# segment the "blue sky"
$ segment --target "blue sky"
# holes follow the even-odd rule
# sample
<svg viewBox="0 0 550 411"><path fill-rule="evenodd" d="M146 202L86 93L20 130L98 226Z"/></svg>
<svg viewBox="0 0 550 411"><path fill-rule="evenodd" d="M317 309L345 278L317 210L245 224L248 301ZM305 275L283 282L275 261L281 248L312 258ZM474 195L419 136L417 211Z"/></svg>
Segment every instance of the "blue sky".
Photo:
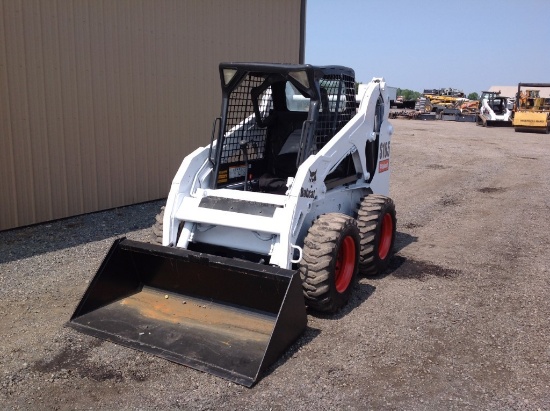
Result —
<svg viewBox="0 0 550 411"><path fill-rule="evenodd" d="M384 77L389 85L421 92L426 88L439 88L448 87L460 89L467 94L488 89L492 85L515 85L519 82L550 82L550 0L455 0L451 1L363 0L307 0L305 63L319 65L337 64L353 67L357 81L368 82L373 77Z"/></svg>

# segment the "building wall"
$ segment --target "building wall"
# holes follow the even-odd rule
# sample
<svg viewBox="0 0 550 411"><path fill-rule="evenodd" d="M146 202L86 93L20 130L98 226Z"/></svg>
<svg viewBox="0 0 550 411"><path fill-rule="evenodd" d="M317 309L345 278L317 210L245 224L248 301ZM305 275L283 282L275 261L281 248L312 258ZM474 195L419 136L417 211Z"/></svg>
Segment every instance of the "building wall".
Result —
<svg viewBox="0 0 550 411"><path fill-rule="evenodd" d="M0 230L140 202L166 197L173 177L184 156L197 147L209 143L213 120L219 113L221 96L219 82L218 65L220 61L258 61L299 63L303 56L305 0L80 0L0 0Z"/></svg>

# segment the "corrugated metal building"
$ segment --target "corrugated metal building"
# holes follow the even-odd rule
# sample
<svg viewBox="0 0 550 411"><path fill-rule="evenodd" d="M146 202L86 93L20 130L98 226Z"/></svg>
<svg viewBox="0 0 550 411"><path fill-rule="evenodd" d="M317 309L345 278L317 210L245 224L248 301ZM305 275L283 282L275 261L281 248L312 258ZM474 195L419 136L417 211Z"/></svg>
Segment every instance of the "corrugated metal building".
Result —
<svg viewBox="0 0 550 411"><path fill-rule="evenodd" d="M305 0L154 0L0 0L0 230L166 197L172 178L184 156L195 148L209 143L213 119L219 114L221 96L219 82L218 65L220 61L257 61L303 63L305 22Z"/></svg>

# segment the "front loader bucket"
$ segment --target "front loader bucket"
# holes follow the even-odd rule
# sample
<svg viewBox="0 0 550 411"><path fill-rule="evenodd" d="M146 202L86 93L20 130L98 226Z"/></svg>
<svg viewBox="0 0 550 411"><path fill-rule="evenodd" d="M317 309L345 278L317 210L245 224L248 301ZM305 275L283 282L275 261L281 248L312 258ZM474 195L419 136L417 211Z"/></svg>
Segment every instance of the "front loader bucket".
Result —
<svg viewBox="0 0 550 411"><path fill-rule="evenodd" d="M184 365L219 376L248 387L254 384L261 373L281 355L306 327L307 319L300 278L297 272L270 266L155 245L122 239L115 241L67 325L82 332L139 350L145 351Z"/></svg>

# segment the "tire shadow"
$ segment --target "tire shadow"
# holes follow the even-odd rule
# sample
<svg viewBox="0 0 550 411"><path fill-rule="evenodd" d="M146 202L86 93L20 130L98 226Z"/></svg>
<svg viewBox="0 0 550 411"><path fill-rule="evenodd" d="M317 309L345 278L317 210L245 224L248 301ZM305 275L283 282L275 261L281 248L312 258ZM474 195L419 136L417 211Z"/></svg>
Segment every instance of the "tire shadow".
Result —
<svg viewBox="0 0 550 411"><path fill-rule="evenodd" d="M316 311L308 308L307 314L319 318L331 320L336 320L341 319L369 299L373 295L376 290L375 286L368 283L369 279L381 279L392 274L408 260L400 256L394 255L390 260L387 268L384 272L377 276L365 276L359 275L359 281L355 286L350 298L348 304L336 313L330 314ZM394 244L394 253L397 253L409 245L417 241L418 237L402 232L396 232L396 236Z"/></svg>
<svg viewBox="0 0 550 411"><path fill-rule="evenodd" d="M325 313L313 310L308 308L307 311L308 316L312 316L318 318L330 320L339 320L347 315L366 301L373 295L376 290L376 287L370 284L365 284L359 281L354 287L351 294L350 299L346 305L336 313ZM359 280L363 279L360 275Z"/></svg>
<svg viewBox="0 0 550 411"><path fill-rule="evenodd" d="M450 280L458 277L462 274L461 270L443 267L438 265L423 261L419 261L401 256L394 256L390 261L387 269L380 278L391 276L398 279L407 280L425 281L431 277L435 277Z"/></svg>
<svg viewBox="0 0 550 411"><path fill-rule="evenodd" d="M418 241L418 237L409 234L404 232L396 231L396 237L394 243L394 253L397 253L408 246L409 245Z"/></svg>

